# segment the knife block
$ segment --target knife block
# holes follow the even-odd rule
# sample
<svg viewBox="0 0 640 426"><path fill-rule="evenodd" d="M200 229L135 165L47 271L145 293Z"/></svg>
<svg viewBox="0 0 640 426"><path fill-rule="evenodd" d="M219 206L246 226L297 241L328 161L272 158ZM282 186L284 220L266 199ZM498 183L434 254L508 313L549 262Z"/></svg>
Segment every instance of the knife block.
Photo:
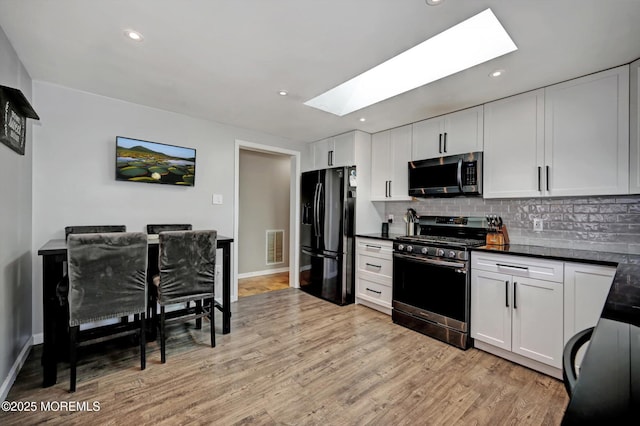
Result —
<svg viewBox="0 0 640 426"><path fill-rule="evenodd" d="M506 226L502 225L504 226L499 227L496 231L486 233L486 245L490 245L499 246L509 245L509 238Z"/></svg>

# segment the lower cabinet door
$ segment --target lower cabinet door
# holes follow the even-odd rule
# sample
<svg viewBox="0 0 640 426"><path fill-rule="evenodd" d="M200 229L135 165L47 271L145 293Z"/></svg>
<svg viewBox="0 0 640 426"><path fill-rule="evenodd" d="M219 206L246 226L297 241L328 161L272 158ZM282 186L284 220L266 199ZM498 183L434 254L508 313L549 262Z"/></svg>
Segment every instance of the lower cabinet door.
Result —
<svg viewBox="0 0 640 426"><path fill-rule="evenodd" d="M512 352L516 353L557 368L562 368L563 332L563 287L561 283L546 281L514 276L512 285L513 297L513 309Z"/></svg>
<svg viewBox="0 0 640 426"><path fill-rule="evenodd" d="M511 326L512 328L510 293L511 279L510 275L478 270L473 270L471 285L471 336L476 339L503 349L510 351L512 346L511 337Z"/></svg>

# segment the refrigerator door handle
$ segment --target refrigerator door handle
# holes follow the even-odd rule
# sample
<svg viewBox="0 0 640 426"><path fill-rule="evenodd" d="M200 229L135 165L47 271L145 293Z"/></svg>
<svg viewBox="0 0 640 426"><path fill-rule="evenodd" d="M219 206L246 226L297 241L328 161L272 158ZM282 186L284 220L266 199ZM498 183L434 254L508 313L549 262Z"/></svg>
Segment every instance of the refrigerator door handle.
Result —
<svg viewBox="0 0 640 426"><path fill-rule="evenodd" d="M318 182L317 190L316 209L315 216L316 236L318 237L322 236L321 218L320 217L323 188L323 184Z"/></svg>
<svg viewBox="0 0 640 426"><path fill-rule="evenodd" d="M319 183L316 183L314 194L313 203L313 220L314 232L314 236L318 236L319 232L318 227L317 216L318 218L318 197Z"/></svg>

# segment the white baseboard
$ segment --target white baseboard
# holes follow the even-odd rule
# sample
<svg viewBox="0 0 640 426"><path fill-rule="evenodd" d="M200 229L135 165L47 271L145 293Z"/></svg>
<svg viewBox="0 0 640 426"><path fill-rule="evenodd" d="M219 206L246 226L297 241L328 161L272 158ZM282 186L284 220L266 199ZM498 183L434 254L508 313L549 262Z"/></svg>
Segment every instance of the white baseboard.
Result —
<svg viewBox="0 0 640 426"><path fill-rule="evenodd" d="M33 336L33 343L31 344L36 345L43 344L44 340L44 335L43 333L39 333L34 335Z"/></svg>
<svg viewBox="0 0 640 426"><path fill-rule="evenodd" d="M27 341L23 347L4 381L0 390L0 400L5 401L9 391L14 383L20 370L24 364L28 356L30 350L33 344L34 337L30 337Z"/></svg>
<svg viewBox="0 0 640 426"><path fill-rule="evenodd" d="M260 276L268 275L285 272L288 272L290 268L288 267L284 267L282 268L265 270L261 271L250 272L246 273L238 274L238 279L248 278Z"/></svg>

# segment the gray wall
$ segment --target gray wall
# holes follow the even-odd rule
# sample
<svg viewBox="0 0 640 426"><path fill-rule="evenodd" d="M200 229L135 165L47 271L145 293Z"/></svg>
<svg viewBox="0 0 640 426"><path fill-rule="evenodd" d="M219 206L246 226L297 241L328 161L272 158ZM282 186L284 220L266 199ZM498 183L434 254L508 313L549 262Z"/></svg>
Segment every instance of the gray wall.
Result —
<svg viewBox="0 0 640 426"><path fill-rule="evenodd" d="M34 80L34 106L42 118L40 126L34 126L33 188L34 192L33 217L33 287L33 327L36 338L42 331L41 268L36 251L51 238L62 238L66 225L99 224L125 224L130 231L143 231L148 223L191 223L195 229L216 229L221 235L233 236L235 216L234 208L235 142L239 140L294 150L305 148L302 144L266 134L147 107ZM184 187L121 181L115 181L115 135L125 136L197 149L195 187ZM222 194L223 204L212 205L212 194Z"/></svg>
<svg viewBox="0 0 640 426"><path fill-rule="evenodd" d="M284 268L289 266L289 233L290 183L291 177L289 157L253 151L241 150L240 155L239 186L239 205L238 274L248 274L276 269ZM266 265L266 233L267 229L284 229L284 264Z"/></svg>
<svg viewBox="0 0 640 426"><path fill-rule="evenodd" d="M25 156L19 155L1 143L0 146L0 305L0 399L4 399L19 368L20 354L26 355L32 334L32 314L31 309L32 287L31 255L32 223L32 158L33 146L32 139L33 131L32 120L28 119L26 149ZM32 81L16 54L2 29L0 27L0 85L19 88L29 100L32 93Z"/></svg>
<svg viewBox="0 0 640 426"><path fill-rule="evenodd" d="M393 214L395 220L390 230L400 233L404 232L403 217L408 207L414 208L419 214L432 215L457 215L482 216L493 214L501 216L507 226L511 242L515 244L529 244L567 248L601 250L615 252L628 252L636 255L640 255L640 195L614 196L567 198L545 198L484 200L480 198L452 198L426 199L408 203L386 203L386 214ZM544 229L541 233L533 231L533 218L542 218L544 222ZM640 256L630 256L639 263Z"/></svg>

